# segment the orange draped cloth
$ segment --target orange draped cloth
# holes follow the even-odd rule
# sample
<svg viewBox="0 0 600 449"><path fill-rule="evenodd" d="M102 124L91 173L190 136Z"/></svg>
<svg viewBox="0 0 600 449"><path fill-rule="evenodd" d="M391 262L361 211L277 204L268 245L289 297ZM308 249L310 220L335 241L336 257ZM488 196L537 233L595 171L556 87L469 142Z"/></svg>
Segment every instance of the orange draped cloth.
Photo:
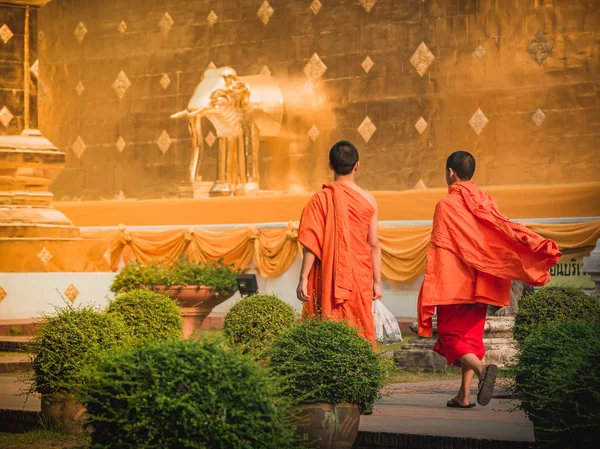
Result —
<svg viewBox="0 0 600 449"><path fill-rule="evenodd" d="M555 242L543 238L523 225L512 222L501 214L494 200L471 181L454 183L449 188L449 194L436 205L430 245L428 249L424 280L418 299L418 316L419 336L432 337L432 319L435 306L482 303L497 306L505 306L510 304L510 280L520 280L535 286L541 286L550 281L549 269L557 263L561 255Z"/></svg>
<svg viewBox="0 0 600 449"><path fill-rule="evenodd" d="M341 321L347 321L349 325L357 327L360 334L375 346L374 320L372 312L373 290L373 277L371 255L371 249L367 241L370 223L374 212L372 205L358 192L346 184L339 182L333 182L325 186L313 196L303 211L298 234L299 242L317 256L309 276L308 287L309 300L305 303L303 311L304 316L318 314L323 317Z"/></svg>

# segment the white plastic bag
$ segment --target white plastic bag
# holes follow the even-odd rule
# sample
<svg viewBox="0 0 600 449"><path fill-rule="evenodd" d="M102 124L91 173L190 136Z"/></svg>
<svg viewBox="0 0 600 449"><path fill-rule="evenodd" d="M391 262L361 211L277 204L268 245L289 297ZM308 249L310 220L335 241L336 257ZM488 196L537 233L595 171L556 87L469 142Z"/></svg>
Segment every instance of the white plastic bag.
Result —
<svg viewBox="0 0 600 449"><path fill-rule="evenodd" d="M393 314L389 310L382 302L380 299L373 302L373 310L375 326L376 340L381 343L386 344L403 341L400 329L397 321Z"/></svg>

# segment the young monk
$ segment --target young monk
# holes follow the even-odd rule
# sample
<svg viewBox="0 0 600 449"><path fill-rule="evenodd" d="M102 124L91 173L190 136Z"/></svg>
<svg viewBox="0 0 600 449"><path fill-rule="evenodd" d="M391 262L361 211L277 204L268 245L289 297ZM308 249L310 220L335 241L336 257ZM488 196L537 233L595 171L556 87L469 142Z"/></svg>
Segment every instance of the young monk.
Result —
<svg viewBox="0 0 600 449"><path fill-rule="evenodd" d="M446 177L450 193L436 205L430 246L428 250L424 281L419 294L418 305L419 336L432 337L432 316L437 305L437 319L438 339L433 350L446 358L449 363L462 368L462 382L458 394L447 403L448 407L472 408L476 405L469 401L471 380L475 374L480 379L476 400L481 405L487 405L492 397L498 368L494 365L485 366L482 362L485 352L483 338L487 305L502 306L510 305L510 280L520 280L534 286L543 286L550 280L549 269L556 264L561 255L556 244L537 235L524 226L510 221L501 214L494 200L471 181L475 170L475 158L467 152L457 151L448 157L446 165Z"/></svg>
<svg viewBox="0 0 600 449"><path fill-rule="evenodd" d="M382 297L381 278L381 250L378 238L377 202L374 198L355 184L355 176L360 166L358 150L348 141L340 141L330 149L329 166L334 173L334 182L327 184L313 196L303 211L298 238L305 251L297 291L297 298L304 302L303 314L317 315L336 320L346 320L349 324L358 328L361 335L376 348L372 302Z"/></svg>

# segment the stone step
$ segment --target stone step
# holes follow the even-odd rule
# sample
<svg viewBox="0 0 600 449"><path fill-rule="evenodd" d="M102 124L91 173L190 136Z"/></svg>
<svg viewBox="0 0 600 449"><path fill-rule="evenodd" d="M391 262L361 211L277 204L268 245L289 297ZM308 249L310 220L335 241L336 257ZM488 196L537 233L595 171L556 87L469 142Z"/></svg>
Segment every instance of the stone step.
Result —
<svg viewBox="0 0 600 449"><path fill-rule="evenodd" d="M461 437L456 437L432 435L408 434L404 433L360 431L354 444L352 449L421 449L425 448L430 449L462 449L466 448L473 449L529 449L533 447L534 443L527 441L507 441Z"/></svg>

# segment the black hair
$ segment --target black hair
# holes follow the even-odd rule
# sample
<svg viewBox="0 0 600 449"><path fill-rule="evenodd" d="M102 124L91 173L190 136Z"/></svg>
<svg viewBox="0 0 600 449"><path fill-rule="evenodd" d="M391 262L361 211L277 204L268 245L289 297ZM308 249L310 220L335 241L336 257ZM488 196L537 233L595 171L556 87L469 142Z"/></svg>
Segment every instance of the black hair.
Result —
<svg viewBox="0 0 600 449"><path fill-rule="evenodd" d="M354 145L347 141L340 141L335 144L332 147L329 154L329 160L332 167L336 174L341 175L347 175L351 173L359 160L359 156L358 151Z"/></svg>
<svg viewBox="0 0 600 449"><path fill-rule="evenodd" d="M469 153L465 151L456 151L449 156L446 163L446 169L452 169L461 180L465 181L470 180L473 176L475 171L476 165L475 158Z"/></svg>

